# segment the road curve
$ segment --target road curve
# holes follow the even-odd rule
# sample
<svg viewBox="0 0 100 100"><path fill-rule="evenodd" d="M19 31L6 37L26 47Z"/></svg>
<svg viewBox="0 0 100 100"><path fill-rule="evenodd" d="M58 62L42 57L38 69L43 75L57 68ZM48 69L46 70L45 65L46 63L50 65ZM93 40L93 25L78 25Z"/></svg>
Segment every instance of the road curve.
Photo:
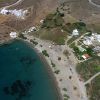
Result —
<svg viewBox="0 0 100 100"><path fill-rule="evenodd" d="M100 8L100 5L97 4L92 1L94 0L88 0L91 5L92 3L92 5L97 7Z"/></svg>
<svg viewBox="0 0 100 100"><path fill-rule="evenodd" d="M100 75L100 72L97 73L93 76L87 81L83 84L85 85L89 83L95 78L99 75Z"/></svg>
<svg viewBox="0 0 100 100"><path fill-rule="evenodd" d="M17 5L24 1L25 0L18 0L18 1L10 5L6 6L5 6L1 8L0 9L4 9L2 8L8 9L10 7L16 6Z"/></svg>

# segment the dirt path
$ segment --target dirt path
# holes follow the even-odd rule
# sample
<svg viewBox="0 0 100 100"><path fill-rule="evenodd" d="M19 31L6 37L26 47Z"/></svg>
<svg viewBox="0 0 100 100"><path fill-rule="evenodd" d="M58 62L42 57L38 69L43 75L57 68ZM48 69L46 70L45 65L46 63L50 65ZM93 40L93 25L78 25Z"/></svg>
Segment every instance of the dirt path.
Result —
<svg viewBox="0 0 100 100"><path fill-rule="evenodd" d="M91 5L92 3L92 5L97 7L100 8L100 5L97 4L92 1L94 0L88 0Z"/></svg>
<svg viewBox="0 0 100 100"><path fill-rule="evenodd" d="M89 79L89 80L84 83L84 85L88 84L89 83L95 78L100 75L100 72L97 73Z"/></svg>

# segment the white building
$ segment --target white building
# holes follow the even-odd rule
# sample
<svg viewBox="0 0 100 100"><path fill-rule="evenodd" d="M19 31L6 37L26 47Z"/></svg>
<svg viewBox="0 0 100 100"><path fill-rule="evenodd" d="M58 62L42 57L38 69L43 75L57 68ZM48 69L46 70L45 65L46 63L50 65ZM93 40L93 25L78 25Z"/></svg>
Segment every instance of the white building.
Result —
<svg viewBox="0 0 100 100"><path fill-rule="evenodd" d="M30 32L36 31L36 27L32 26L34 27L32 27L27 31Z"/></svg>
<svg viewBox="0 0 100 100"><path fill-rule="evenodd" d="M82 42L86 45L92 45L92 43L91 39L87 38L89 39L87 39Z"/></svg>
<svg viewBox="0 0 100 100"><path fill-rule="evenodd" d="M84 37L83 43L86 45L92 45L93 44L93 40L94 41L100 42L100 35L96 33L92 33L92 35L90 36Z"/></svg>
<svg viewBox="0 0 100 100"><path fill-rule="evenodd" d="M73 36L78 36L79 35L79 31L76 29L74 29L72 33Z"/></svg>
<svg viewBox="0 0 100 100"><path fill-rule="evenodd" d="M44 20L42 20L44 19L40 20L40 24L41 22L43 25Z"/></svg>
<svg viewBox="0 0 100 100"><path fill-rule="evenodd" d="M17 33L15 32L11 32L10 35L11 38L16 38L17 37Z"/></svg>
<svg viewBox="0 0 100 100"><path fill-rule="evenodd" d="M21 10L23 9L18 10L16 9L12 10L8 10L4 8L0 11L0 15L1 14L7 15L8 13L14 15L18 18L25 19L25 15L27 14L28 10Z"/></svg>

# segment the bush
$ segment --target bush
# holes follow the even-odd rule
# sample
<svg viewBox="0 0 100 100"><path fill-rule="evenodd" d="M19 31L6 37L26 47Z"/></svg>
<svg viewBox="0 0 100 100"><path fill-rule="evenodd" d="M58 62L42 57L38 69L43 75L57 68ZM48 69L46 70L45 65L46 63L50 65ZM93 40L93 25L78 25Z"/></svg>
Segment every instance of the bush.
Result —
<svg viewBox="0 0 100 100"><path fill-rule="evenodd" d="M65 15L62 14L57 12L54 14L49 14L44 21L43 25L42 26L43 29L44 27L47 28L55 28L55 27L63 25L64 21L65 20L61 17Z"/></svg>
<svg viewBox="0 0 100 100"><path fill-rule="evenodd" d="M46 50L43 50L42 53L44 55L48 57L49 57L49 55Z"/></svg>
<svg viewBox="0 0 100 100"><path fill-rule="evenodd" d="M67 24L62 26L63 30L68 31L66 32L73 33L71 32L75 29L77 29L81 32L86 32L87 28L86 30L86 24L82 22L76 22L74 23L67 23Z"/></svg>
<svg viewBox="0 0 100 100"><path fill-rule="evenodd" d="M57 70L53 73L59 74L60 70Z"/></svg>
<svg viewBox="0 0 100 100"><path fill-rule="evenodd" d="M37 44L39 43L31 39L30 42L31 42L35 45L39 45Z"/></svg>
<svg viewBox="0 0 100 100"><path fill-rule="evenodd" d="M63 91L67 91L67 89L65 88L63 88Z"/></svg>
<svg viewBox="0 0 100 100"><path fill-rule="evenodd" d="M90 48L88 48L86 49L88 54L91 56L93 56L93 50Z"/></svg>
<svg viewBox="0 0 100 100"><path fill-rule="evenodd" d="M18 36L18 37L23 39L27 39L24 35L20 33Z"/></svg>
<svg viewBox="0 0 100 100"><path fill-rule="evenodd" d="M63 96L68 99L70 97L66 94L63 95Z"/></svg>
<svg viewBox="0 0 100 100"><path fill-rule="evenodd" d="M52 67L56 67L56 66L51 60L51 63Z"/></svg>
<svg viewBox="0 0 100 100"><path fill-rule="evenodd" d="M77 71L81 76L84 80L87 80L95 74L99 72L100 72L100 57L95 57L93 58L88 60L80 63L78 64L77 65L76 69Z"/></svg>

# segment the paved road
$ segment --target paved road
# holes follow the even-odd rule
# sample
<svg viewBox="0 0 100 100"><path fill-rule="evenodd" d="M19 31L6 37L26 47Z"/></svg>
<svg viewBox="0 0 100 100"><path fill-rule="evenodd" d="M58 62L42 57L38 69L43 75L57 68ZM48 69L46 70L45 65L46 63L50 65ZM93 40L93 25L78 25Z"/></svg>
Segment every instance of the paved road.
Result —
<svg viewBox="0 0 100 100"><path fill-rule="evenodd" d="M85 85L89 83L95 78L99 75L100 75L100 72L97 73L93 76L87 81L83 84Z"/></svg>
<svg viewBox="0 0 100 100"><path fill-rule="evenodd" d="M97 7L100 8L100 5L94 3L93 0L88 0L91 5L92 3L92 5Z"/></svg>

